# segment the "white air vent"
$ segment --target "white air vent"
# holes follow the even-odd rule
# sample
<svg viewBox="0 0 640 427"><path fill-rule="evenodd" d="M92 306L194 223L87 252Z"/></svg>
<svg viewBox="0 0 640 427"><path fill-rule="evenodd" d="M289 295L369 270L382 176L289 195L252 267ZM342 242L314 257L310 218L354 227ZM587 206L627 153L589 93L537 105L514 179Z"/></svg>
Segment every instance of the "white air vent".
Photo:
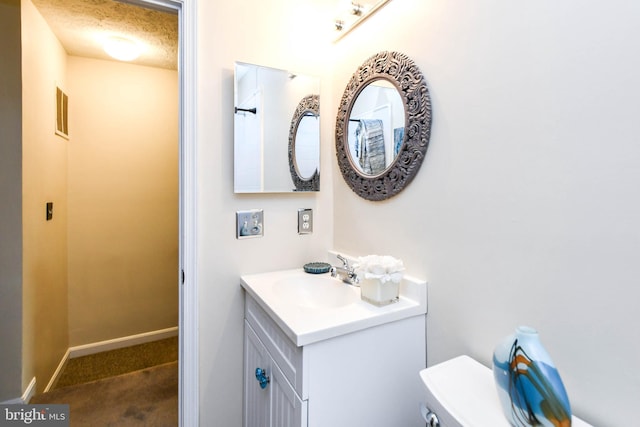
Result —
<svg viewBox="0 0 640 427"><path fill-rule="evenodd" d="M68 95L64 93L61 89L57 87L56 90L56 134L61 136L67 139L69 138L68 127Z"/></svg>

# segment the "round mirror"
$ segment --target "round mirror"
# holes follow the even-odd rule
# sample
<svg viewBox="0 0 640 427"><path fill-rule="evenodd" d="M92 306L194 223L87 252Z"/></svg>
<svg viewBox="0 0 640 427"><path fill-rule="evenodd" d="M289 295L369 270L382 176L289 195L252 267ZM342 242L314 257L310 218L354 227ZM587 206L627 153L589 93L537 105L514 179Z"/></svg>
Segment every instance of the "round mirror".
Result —
<svg viewBox="0 0 640 427"><path fill-rule="evenodd" d="M363 63L352 77L344 92L337 117L336 130L336 147L338 163L344 179L355 193L368 200L384 200L397 194L412 180L420 167L428 147L431 124L431 105L428 91L424 77L413 61L405 55L397 52L383 52L373 56Z"/></svg>
<svg viewBox="0 0 640 427"><path fill-rule="evenodd" d="M289 137L289 161L290 171L296 191L319 191L319 160L320 156L319 145L319 135L320 131L319 118L319 95L310 95L303 98L298 105L291 121Z"/></svg>

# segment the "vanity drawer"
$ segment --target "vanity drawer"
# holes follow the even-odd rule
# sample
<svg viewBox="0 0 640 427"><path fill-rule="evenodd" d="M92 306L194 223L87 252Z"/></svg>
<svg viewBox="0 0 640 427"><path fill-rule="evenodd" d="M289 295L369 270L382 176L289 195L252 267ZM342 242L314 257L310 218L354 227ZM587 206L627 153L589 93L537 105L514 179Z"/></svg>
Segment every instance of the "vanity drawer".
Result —
<svg viewBox="0 0 640 427"><path fill-rule="evenodd" d="M298 394L303 400L308 398L303 391L303 347L297 347L286 335L280 328L258 304L254 299L247 295L245 306L245 318L254 330L256 334L263 343L285 377L290 383Z"/></svg>

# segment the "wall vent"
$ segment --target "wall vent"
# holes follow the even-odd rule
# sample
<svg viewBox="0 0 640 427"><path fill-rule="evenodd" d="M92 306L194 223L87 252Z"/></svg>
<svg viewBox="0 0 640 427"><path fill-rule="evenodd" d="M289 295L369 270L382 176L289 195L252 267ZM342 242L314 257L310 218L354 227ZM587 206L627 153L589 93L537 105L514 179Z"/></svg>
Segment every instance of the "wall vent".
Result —
<svg viewBox="0 0 640 427"><path fill-rule="evenodd" d="M66 139L69 139L68 126L68 95L64 93L61 89L57 87L56 90L56 134Z"/></svg>

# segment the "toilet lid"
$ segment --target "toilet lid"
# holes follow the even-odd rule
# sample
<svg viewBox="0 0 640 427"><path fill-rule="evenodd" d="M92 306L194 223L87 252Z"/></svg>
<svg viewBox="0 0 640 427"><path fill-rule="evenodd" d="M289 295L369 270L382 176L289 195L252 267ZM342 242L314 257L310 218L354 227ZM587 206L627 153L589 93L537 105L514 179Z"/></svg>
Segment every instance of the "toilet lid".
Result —
<svg viewBox="0 0 640 427"><path fill-rule="evenodd" d="M495 386L492 370L486 367L468 356L463 355L420 371L420 376L428 394L425 401L427 407L439 417L441 425L472 427L511 427L504 415ZM574 416L572 420L572 427L590 427L588 424Z"/></svg>
<svg viewBox="0 0 640 427"><path fill-rule="evenodd" d="M426 388L427 394L426 404L442 421L450 418L461 426L470 427L510 427L509 423L503 414L493 380L492 371L466 355L452 359L420 371L421 378Z"/></svg>

